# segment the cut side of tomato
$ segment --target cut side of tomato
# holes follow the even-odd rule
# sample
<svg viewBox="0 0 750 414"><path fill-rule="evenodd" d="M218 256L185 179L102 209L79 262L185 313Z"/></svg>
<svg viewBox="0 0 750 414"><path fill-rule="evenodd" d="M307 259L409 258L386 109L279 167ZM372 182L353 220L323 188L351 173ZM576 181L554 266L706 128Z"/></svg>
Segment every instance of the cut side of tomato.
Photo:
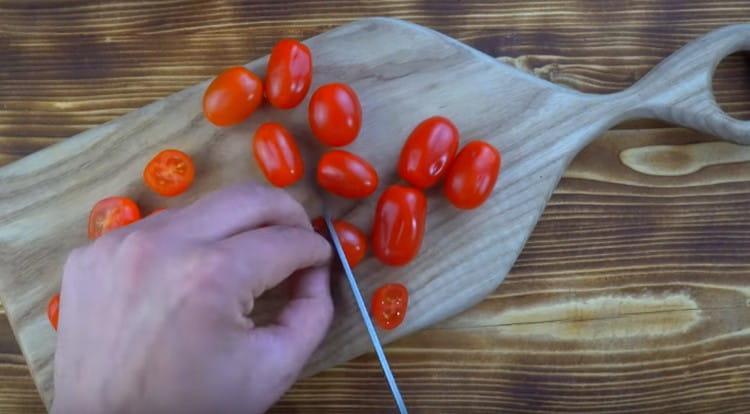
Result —
<svg viewBox="0 0 750 414"><path fill-rule="evenodd" d="M117 196L103 199L96 203L89 214L88 233L89 239L93 240L110 231L125 226L138 220L142 217L137 205L132 199Z"/></svg>
<svg viewBox="0 0 750 414"><path fill-rule="evenodd" d="M189 155L181 151L174 149L167 149L157 154L147 165L143 174L145 184L155 192L163 196L175 196L180 194L187 190L193 182L195 171L193 161Z"/></svg>
<svg viewBox="0 0 750 414"><path fill-rule="evenodd" d="M59 311L60 297L59 293L54 295L53 295L48 304L47 309L47 313L49 321L53 329L57 330L59 318Z"/></svg>
<svg viewBox="0 0 750 414"><path fill-rule="evenodd" d="M377 289L373 295L371 307L371 316L376 325L383 329L390 330L395 328L401 324L405 317L408 306L408 290L404 285L397 283L392 284L386 284Z"/></svg>

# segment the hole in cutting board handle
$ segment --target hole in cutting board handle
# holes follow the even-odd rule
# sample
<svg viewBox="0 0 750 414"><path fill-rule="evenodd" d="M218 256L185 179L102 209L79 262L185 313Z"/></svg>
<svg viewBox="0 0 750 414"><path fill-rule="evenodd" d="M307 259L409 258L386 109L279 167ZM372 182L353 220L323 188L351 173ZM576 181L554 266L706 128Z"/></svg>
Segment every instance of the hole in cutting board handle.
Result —
<svg viewBox="0 0 750 414"><path fill-rule="evenodd" d="M729 116L742 121L750 121L750 50L742 50L733 53L723 58L716 67L712 75L712 87L714 98L718 106Z"/></svg>

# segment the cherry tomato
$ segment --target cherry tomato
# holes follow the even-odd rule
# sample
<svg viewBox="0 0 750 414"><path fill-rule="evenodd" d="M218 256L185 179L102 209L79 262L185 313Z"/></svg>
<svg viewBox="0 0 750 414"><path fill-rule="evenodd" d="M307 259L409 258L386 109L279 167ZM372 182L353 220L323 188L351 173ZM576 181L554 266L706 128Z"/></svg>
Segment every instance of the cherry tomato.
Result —
<svg viewBox="0 0 750 414"><path fill-rule="evenodd" d="M444 194L453 205L462 209L473 209L485 202L494 189L501 167L501 153L486 141L473 141L466 145L458 154L446 176L444 187Z"/></svg>
<svg viewBox="0 0 750 414"><path fill-rule="evenodd" d="M89 216L88 229L88 233L89 239L93 240L110 231L127 225L140 219L141 217L140 210L134 201L128 198L122 197L110 197L101 200L94 205Z"/></svg>
<svg viewBox="0 0 750 414"><path fill-rule="evenodd" d="M392 185L385 190L378 201L376 208L372 233L372 248L375 256L387 265L399 266L410 262L418 253L424 236L427 205L427 200L421 190L398 185Z"/></svg>
<svg viewBox="0 0 750 414"><path fill-rule="evenodd" d="M289 39L282 39L273 48L268 63L265 84L265 95L272 106L282 109L287 109L295 107L303 100L309 89L312 78L312 59L310 51L307 46L295 40Z"/></svg>
<svg viewBox="0 0 750 414"><path fill-rule="evenodd" d="M47 309L47 313L49 321L53 329L57 330L59 318L59 309L60 297L59 293L54 295L53 295L48 304Z"/></svg>
<svg viewBox="0 0 750 414"><path fill-rule="evenodd" d="M377 171L370 163L355 154L341 150L333 150L324 154L319 161L317 168L317 182L324 189L339 196L347 198L363 198L368 196L376 190L379 182Z"/></svg>
<svg viewBox="0 0 750 414"><path fill-rule="evenodd" d="M351 268L355 267L364 259L367 249L367 236L358 228L349 222L342 220L337 220L333 222L336 233L338 237L347 260Z"/></svg>
<svg viewBox="0 0 750 414"><path fill-rule="evenodd" d="M263 87L261 79L256 75L244 67L230 67L220 74L210 83L203 97L203 111L206 118L216 126L228 126L238 124L250 116L263 101Z"/></svg>
<svg viewBox="0 0 750 414"><path fill-rule="evenodd" d="M354 141L358 134L361 126L362 111L359 100L355 92L349 86L339 83L331 83L319 87L313 94L310 101L308 111L308 120L313 133L322 143L332 146L344 146Z"/></svg>
<svg viewBox="0 0 750 414"><path fill-rule="evenodd" d="M146 185L155 192L163 196L175 196L181 194L189 188L193 181L195 172L193 162L190 156L181 151L173 149L167 149L159 153L149 162L144 170L143 176Z"/></svg>
<svg viewBox="0 0 750 414"><path fill-rule="evenodd" d="M371 315L376 325L383 329L390 330L395 328L401 324L405 317L408 305L408 290L404 285L396 283L394 284L386 284L377 289L373 295L371 307Z"/></svg>
<svg viewBox="0 0 750 414"><path fill-rule="evenodd" d="M444 117L436 116L427 119L420 123L411 133L402 149L398 165L398 172L401 177L415 187L426 189L436 184L447 171L449 166L456 154L459 142L459 132L451 121Z"/></svg>
<svg viewBox="0 0 750 414"><path fill-rule="evenodd" d="M278 187L285 187L293 184L301 179L304 173L304 164L296 143L290 132L284 128L281 124L269 122L263 124L256 130L252 145L254 156L260 168L269 182Z"/></svg>
<svg viewBox="0 0 750 414"><path fill-rule="evenodd" d="M324 217L317 217L311 221L312 226L315 232L327 238L328 236L327 226L323 218Z"/></svg>

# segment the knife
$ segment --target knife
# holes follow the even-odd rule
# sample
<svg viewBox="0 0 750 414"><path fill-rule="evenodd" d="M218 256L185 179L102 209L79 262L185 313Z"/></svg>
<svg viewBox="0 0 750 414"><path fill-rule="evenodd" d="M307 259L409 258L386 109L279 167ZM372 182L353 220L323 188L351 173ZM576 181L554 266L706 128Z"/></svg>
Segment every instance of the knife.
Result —
<svg viewBox="0 0 750 414"><path fill-rule="evenodd" d="M355 299L357 306L365 324L371 341L374 348L398 409L401 414L406 414L407 410L394 376L390 368L389 364L366 307L364 300L360 291L353 273L345 255L339 239L334 227L330 216L324 203L323 210L323 217L330 236L345 273Z"/></svg>

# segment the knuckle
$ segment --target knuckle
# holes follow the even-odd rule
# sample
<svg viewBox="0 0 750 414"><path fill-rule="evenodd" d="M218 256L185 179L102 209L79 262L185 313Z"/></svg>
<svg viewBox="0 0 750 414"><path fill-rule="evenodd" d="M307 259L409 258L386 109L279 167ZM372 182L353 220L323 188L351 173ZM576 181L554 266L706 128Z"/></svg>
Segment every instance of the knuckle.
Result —
<svg viewBox="0 0 750 414"><path fill-rule="evenodd" d="M158 248L154 235L149 232L142 230L136 230L125 235L119 244L119 253L130 260L137 260L144 259Z"/></svg>
<svg viewBox="0 0 750 414"><path fill-rule="evenodd" d="M214 247L207 248L205 247L191 252L187 261L186 277L191 281L191 285L197 288L207 288L212 286L218 281L222 280L221 274L226 268L229 258L229 254L225 250Z"/></svg>

